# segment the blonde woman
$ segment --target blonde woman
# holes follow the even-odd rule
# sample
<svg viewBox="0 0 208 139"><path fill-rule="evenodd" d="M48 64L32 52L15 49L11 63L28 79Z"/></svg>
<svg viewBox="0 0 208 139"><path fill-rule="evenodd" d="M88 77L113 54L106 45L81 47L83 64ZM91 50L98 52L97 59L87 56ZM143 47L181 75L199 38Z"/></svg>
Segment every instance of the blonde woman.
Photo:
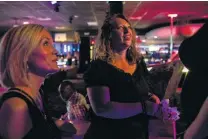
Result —
<svg viewBox="0 0 208 139"><path fill-rule="evenodd" d="M53 40L50 34L43 26L31 24L32 25L25 25L13 28L8 31L4 36L1 41L0 48L0 80L3 85L10 89L2 96L0 106L0 137L6 139L54 139L61 138L61 133L58 127L62 128L68 125L69 131L76 133L74 127L61 121L56 121L57 126L56 126L52 120L48 115L46 110L44 108L44 102L39 92L39 89L43 81L45 76L49 73L58 71L57 60L57 52L53 46Z"/></svg>

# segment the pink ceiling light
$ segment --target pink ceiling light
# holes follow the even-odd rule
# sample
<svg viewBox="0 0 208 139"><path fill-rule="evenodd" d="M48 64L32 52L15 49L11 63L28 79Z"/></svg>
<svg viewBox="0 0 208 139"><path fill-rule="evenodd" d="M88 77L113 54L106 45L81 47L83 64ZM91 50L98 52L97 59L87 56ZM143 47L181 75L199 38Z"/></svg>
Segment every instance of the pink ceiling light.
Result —
<svg viewBox="0 0 208 139"><path fill-rule="evenodd" d="M168 14L168 18L169 17L173 18L178 16L178 14Z"/></svg>
<svg viewBox="0 0 208 139"><path fill-rule="evenodd" d="M29 23L30 22L27 21L23 22L24 25L29 24Z"/></svg>
<svg viewBox="0 0 208 139"><path fill-rule="evenodd" d="M187 25L180 26L178 29L178 34L183 36L186 37L190 37L196 33L201 27L203 24L185 24Z"/></svg>
<svg viewBox="0 0 208 139"><path fill-rule="evenodd" d="M136 17L130 17L130 20L141 20L143 18L140 16Z"/></svg>

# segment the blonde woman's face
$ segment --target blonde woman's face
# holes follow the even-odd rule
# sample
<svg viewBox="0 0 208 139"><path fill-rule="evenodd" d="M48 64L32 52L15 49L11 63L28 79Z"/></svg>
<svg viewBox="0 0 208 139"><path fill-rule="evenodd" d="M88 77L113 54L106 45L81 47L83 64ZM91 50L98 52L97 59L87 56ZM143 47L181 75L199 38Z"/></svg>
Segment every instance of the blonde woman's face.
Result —
<svg viewBox="0 0 208 139"><path fill-rule="evenodd" d="M121 18L115 18L113 23L112 36L112 42L115 47L122 46L124 46L126 48L130 47L132 43L132 33L133 35L132 29L129 23L123 19Z"/></svg>
<svg viewBox="0 0 208 139"><path fill-rule="evenodd" d="M31 72L36 72L34 73L42 75L44 76L48 74L49 73L55 72L59 70L58 65L57 67L57 62L58 58L57 55L57 51L53 46L53 40L51 36L48 31L44 30L40 33L41 39L41 40L38 47L36 47L29 58L28 64Z"/></svg>

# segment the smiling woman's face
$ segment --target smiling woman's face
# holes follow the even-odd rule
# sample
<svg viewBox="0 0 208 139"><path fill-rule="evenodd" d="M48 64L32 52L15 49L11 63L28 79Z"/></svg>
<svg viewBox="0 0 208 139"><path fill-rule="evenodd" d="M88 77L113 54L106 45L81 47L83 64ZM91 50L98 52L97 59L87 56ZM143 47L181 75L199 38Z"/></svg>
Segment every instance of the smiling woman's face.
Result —
<svg viewBox="0 0 208 139"><path fill-rule="evenodd" d="M125 20L121 18L114 18L112 24L112 34L111 32L112 37L112 41L113 49L126 49L130 47L132 43L132 34L133 34L131 25Z"/></svg>
<svg viewBox="0 0 208 139"><path fill-rule="evenodd" d="M46 75L49 73L52 73L58 71L59 69L57 65L57 52L55 48L53 46L53 40L51 36L48 31L44 30L40 33L41 39L41 40L38 47L34 49L32 53L29 57L28 63L30 72L34 72L33 73L45 76Z"/></svg>

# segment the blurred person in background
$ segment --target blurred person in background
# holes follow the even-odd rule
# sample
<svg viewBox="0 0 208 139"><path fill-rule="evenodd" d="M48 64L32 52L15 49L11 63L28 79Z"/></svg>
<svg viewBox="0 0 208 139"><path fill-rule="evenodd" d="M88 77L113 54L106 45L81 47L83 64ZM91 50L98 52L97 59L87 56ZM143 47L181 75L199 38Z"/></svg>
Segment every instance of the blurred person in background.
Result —
<svg viewBox="0 0 208 139"><path fill-rule="evenodd" d="M44 81L42 85L41 86L40 91L44 92L44 96L45 100L49 115L54 118L58 119L59 117L67 112L67 110L65 106L65 104L60 97L58 90L59 85L60 85L63 80L67 79L67 71L65 70L59 69L59 71L57 72L51 73L46 76Z"/></svg>
<svg viewBox="0 0 208 139"><path fill-rule="evenodd" d="M79 66L79 52L75 52L74 54L75 60L75 65L78 66Z"/></svg>
<svg viewBox="0 0 208 139"><path fill-rule="evenodd" d="M181 97L181 103L182 109L184 116L185 121L187 124L187 129L184 136L184 139L204 139L208 138L208 100L207 98L208 94L208 90L207 83L208 75L207 56L208 48L206 44L207 44L208 29L208 23L205 23L193 36L183 41L179 48L179 55L182 62L189 70L182 88Z"/></svg>
<svg viewBox="0 0 208 139"><path fill-rule="evenodd" d="M45 77L48 73L52 73L58 71L57 60L57 52L53 46L53 40L50 34L44 27L40 25L31 24L29 25L24 25L13 28L6 32L0 43L0 79L1 83L7 88L9 88L7 92L2 95L0 102L0 138L7 139L59 139L63 134L67 136L71 136L76 133L76 130L71 123L65 123L64 121L60 120L53 121L51 117L48 114L44 104L45 104L44 99L40 94L39 89Z"/></svg>
<svg viewBox="0 0 208 139"><path fill-rule="evenodd" d="M59 90L58 88L60 95L61 99L66 103L67 111L67 113L61 117L61 118L69 120L85 120L87 111L88 111L90 107L89 104L88 105L85 98L82 94L78 93L73 83L67 80L64 80L59 86Z"/></svg>
<svg viewBox="0 0 208 139"><path fill-rule="evenodd" d="M66 65L71 66L72 64L72 57L70 52L68 52L66 58L67 60Z"/></svg>

